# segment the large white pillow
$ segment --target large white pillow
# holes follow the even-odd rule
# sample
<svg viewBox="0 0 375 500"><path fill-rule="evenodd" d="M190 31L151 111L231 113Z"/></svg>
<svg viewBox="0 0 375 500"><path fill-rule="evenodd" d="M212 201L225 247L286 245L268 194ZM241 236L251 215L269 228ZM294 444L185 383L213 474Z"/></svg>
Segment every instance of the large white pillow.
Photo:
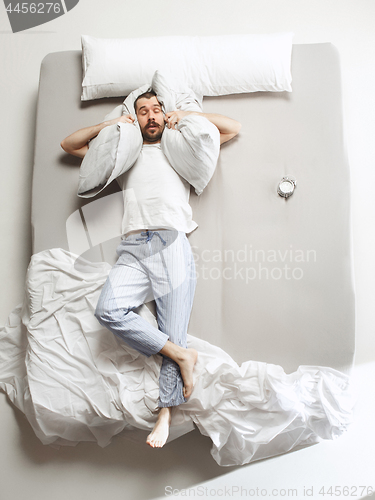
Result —
<svg viewBox="0 0 375 500"><path fill-rule="evenodd" d="M105 97L125 96L151 79L156 69L172 74L199 95L206 96L213 96L260 91L291 91L291 58L293 33L277 33L271 34L211 36L204 37L172 36L145 38L113 39L101 39L83 35L82 42L83 77L81 98L83 101Z"/></svg>

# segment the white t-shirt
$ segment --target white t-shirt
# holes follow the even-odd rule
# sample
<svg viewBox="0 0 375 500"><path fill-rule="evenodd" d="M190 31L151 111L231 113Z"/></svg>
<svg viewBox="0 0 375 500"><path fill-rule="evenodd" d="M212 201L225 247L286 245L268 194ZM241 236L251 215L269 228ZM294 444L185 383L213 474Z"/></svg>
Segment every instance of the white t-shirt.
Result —
<svg viewBox="0 0 375 500"><path fill-rule="evenodd" d="M124 202L124 214L122 224L122 235L131 231L141 229L171 228L188 233L194 230L198 225L192 220L192 210L189 204L190 184L179 175L170 164L161 149L161 144L144 144L136 163L127 172L116 178L123 192Z"/></svg>

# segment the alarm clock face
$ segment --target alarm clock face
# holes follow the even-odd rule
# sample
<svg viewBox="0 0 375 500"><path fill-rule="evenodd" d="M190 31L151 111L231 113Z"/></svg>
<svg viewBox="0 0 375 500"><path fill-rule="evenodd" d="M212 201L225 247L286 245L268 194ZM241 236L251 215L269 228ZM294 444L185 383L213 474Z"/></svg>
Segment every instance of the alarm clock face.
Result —
<svg viewBox="0 0 375 500"><path fill-rule="evenodd" d="M279 183L277 191L279 195L285 198L286 198L290 197L293 193L296 186L296 182L294 178L290 177L283 177Z"/></svg>
<svg viewBox="0 0 375 500"><path fill-rule="evenodd" d="M294 185L289 181L284 181L280 183L279 187L281 192L285 194L290 194L292 193L294 189Z"/></svg>

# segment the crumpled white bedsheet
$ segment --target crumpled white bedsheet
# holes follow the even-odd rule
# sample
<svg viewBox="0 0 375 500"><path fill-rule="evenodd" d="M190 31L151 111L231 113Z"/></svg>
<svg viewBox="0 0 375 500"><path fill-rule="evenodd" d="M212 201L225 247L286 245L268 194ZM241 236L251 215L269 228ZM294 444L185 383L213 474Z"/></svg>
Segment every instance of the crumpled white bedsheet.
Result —
<svg viewBox="0 0 375 500"><path fill-rule="evenodd" d="M24 303L10 314L7 326L0 329L0 385L15 405L24 412L39 439L45 444L73 445L81 441L95 441L101 446L109 445L112 437L125 429L151 429L155 423L158 394L158 378L161 361L160 356L144 357L127 346L99 324L93 314L100 291L110 269L108 263L93 263L80 259L80 264L75 266L77 256L61 249L53 249L34 254L27 272ZM293 448L340 436L351 422L354 401L349 377L333 368L314 366L300 366L297 372L287 375L280 366L248 360L239 367L222 349L189 335L187 344L200 352L194 374L194 390L188 402L176 409L171 423L178 426L193 421L202 433L213 439L212 455L219 465L237 465L287 452ZM143 313L151 322L156 320L144 305Z"/></svg>

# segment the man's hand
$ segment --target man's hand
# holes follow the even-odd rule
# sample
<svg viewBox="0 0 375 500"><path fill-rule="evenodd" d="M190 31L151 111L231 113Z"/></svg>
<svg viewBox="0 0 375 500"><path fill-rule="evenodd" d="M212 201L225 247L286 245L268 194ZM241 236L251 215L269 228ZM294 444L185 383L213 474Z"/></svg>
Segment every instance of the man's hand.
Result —
<svg viewBox="0 0 375 500"><path fill-rule="evenodd" d="M119 118L116 118L108 122L110 125L115 124L119 122L126 123L134 123L135 119L133 115L129 114L125 115L123 115Z"/></svg>
<svg viewBox="0 0 375 500"><path fill-rule="evenodd" d="M105 125L101 128L105 128L107 126L113 125L119 123L119 122L124 123L134 123L135 119L133 115L129 114L125 115L122 115L122 116L118 118L114 118L111 120L106 121L101 125Z"/></svg>
<svg viewBox="0 0 375 500"><path fill-rule="evenodd" d="M188 111L174 110L176 111L166 113L165 116L165 121L167 124L168 128L171 128L176 129L176 126L181 119L186 116L193 113L194 112Z"/></svg>
<svg viewBox="0 0 375 500"><path fill-rule="evenodd" d="M195 115L202 116L209 120L213 124L217 127L220 133L220 145L230 140L237 135L242 125L237 121L225 116L217 114L188 111L174 110L176 111L165 113L165 120L169 128L176 129L176 125L178 124L181 119L188 115Z"/></svg>

